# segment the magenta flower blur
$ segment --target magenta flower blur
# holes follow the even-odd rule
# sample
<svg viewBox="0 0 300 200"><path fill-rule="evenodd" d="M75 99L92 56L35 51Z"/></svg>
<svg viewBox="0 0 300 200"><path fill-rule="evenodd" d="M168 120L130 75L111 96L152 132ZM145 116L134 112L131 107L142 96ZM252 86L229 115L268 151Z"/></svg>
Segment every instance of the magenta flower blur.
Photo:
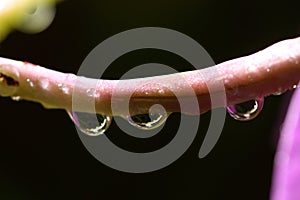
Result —
<svg viewBox="0 0 300 200"><path fill-rule="evenodd" d="M278 149L275 160L274 167L274 176L272 192L271 197L272 200L300 200L300 89L297 89L294 94L290 103L287 115L285 119L281 133L281 136Z"/></svg>

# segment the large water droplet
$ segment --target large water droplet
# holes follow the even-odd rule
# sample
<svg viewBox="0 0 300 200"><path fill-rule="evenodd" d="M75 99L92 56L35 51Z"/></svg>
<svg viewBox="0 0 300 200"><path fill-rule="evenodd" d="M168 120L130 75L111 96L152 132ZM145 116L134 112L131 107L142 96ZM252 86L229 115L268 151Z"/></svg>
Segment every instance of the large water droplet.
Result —
<svg viewBox="0 0 300 200"><path fill-rule="evenodd" d="M157 128L163 124L165 124L164 123L168 117L169 114L164 110L162 106L158 105L154 105L154 106L158 106L162 107L158 109L153 109L153 105L151 108L149 112L149 114L140 114L132 116L127 116L126 118L130 124L140 129L145 130L151 130Z"/></svg>
<svg viewBox="0 0 300 200"><path fill-rule="evenodd" d="M84 133L89 136L98 136L104 133L109 127L111 123L112 117L104 115L92 113L76 112L67 111L70 117L76 126Z"/></svg>
<svg viewBox="0 0 300 200"><path fill-rule="evenodd" d="M239 121L246 121L254 119L260 112L262 110L264 102L264 98L262 97L263 98L258 98L254 100L252 100L238 104L229 106L227 107L227 111L230 115L230 116Z"/></svg>

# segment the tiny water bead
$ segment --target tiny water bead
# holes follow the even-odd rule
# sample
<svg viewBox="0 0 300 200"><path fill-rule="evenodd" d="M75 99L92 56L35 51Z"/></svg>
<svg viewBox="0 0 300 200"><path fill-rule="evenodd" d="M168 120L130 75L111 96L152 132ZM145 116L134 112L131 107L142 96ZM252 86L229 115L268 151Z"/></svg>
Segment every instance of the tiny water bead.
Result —
<svg viewBox="0 0 300 200"><path fill-rule="evenodd" d="M69 73L67 74L66 75L65 80L72 82L76 81L77 77L75 74Z"/></svg>
<svg viewBox="0 0 300 200"><path fill-rule="evenodd" d="M279 91L272 94L275 96L278 96L283 94L284 93Z"/></svg>
<svg viewBox="0 0 300 200"><path fill-rule="evenodd" d="M65 94L69 94L70 92L70 88L64 84L62 83L58 83L57 85L60 90Z"/></svg>
<svg viewBox="0 0 300 200"><path fill-rule="evenodd" d="M64 85L64 86L61 87L62 92L65 94L69 94L70 92L70 88Z"/></svg>
<svg viewBox="0 0 300 200"><path fill-rule="evenodd" d="M85 134L89 136L98 136L104 133L109 127L111 123L112 119L112 117L104 115L94 113L90 113L78 112L67 111L70 117L79 130Z"/></svg>
<svg viewBox="0 0 300 200"><path fill-rule="evenodd" d="M280 87L277 89L277 92L274 92L273 95L276 96L282 95L285 91L286 92L287 89L282 89L284 88Z"/></svg>
<svg viewBox="0 0 300 200"><path fill-rule="evenodd" d="M285 88L285 89L281 87L280 86L277 90L277 92L273 93L273 95L278 96L278 95L282 95L284 93L289 90L293 90L298 88L299 86L296 84L293 85L288 88Z"/></svg>
<svg viewBox="0 0 300 200"><path fill-rule="evenodd" d="M238 104L229 106L227 107L227 111L231 117L232 117L236 120L241 121L248 121L254 119L259 114L263 107L264 102L264 98L262 97L254 100L252 100Z"/></svg>
<svg viewBox="0 0 300 200"><path fill-rule="evenodd" d="M88 95L88 96L93 97L97 97L97 92L95 88L90 88L86 90L86 91Z"/></svg>
<svg viewBox="0 0 300 200"><path fill-rule="evenodd" d="M26 81L29 85L30 87L34 87L34 83L30 80L32 79L27 78Z"/></svg>
<svg viewBox="0 0 300 200"><path fill-rule="evenodd" d="M48 90L49 84L49 80L45 78L44 78L40 80L40 84L41 88L45 89L43 90Z"/></svg>
<svg viewBox="0 0 300 200"><path fill-rule="evenodd" d="M19 96L12 96L11 99L15 101L20 101L21 99L21 97Z"/></svg>

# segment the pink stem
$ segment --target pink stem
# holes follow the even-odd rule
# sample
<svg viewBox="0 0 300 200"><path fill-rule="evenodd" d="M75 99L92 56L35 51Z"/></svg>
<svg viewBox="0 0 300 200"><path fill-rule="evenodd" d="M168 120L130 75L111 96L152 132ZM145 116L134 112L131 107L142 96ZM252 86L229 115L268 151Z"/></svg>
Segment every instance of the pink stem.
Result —
<svg viewBox="0 0 300 200"><path fill-rule="evenodd" d="M218 107L235 104L254 99L258 97L267 96L273 93L283 92L298 84L300 77L300 37L298 38L282 41L252 55L231 60L205 69L147 78L124 80L100 80L85 78L78 79L75 75L58 72L25 62L21 62L2 58L0 58L0 95L5 96L19 96L23 99L39 102L48 108L58 108L72 110L72 95L75 90L80 100L80 105L76 107L77 111L93 112L84 102L93 100L95 96L95 106L96 112L108 115L126 115L128 112L121 106L117 107L112 113L111 105L112 99L120 105L123 103L131 96L130 103L130 114L147 113L149 108L154 104L161 104L167 112L182 112L188 114L199 114L207 111L213 108ZM186 103L195 96L198 101L200 111L192 106L181 107L177 99L184 99ZM210 100L210 95L215 95L222 94L222 91L226 93L225 99L220 95L218 103L212 104ZM91 99L91 91L94 97ZM13 80L18 84L13 84Z"/></svg>

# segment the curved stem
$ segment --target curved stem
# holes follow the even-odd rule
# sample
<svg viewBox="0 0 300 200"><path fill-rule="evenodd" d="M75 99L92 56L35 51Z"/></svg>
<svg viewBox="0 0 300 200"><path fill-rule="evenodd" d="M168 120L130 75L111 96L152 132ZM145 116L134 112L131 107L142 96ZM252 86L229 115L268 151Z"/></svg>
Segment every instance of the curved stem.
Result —
<svg viewBox="0 0 300 200"><path fill-rule="evenodd" d="M72 95L75 90L79 101L79 106L76 106L77 111L93 112L84 102L90 102L95 100L95 109L97 113L109 115L124 115L128 113L123 106L117 107L112 113L111 104L113 98L120 105L125 102L131 96L129 105L131 114L146 113L153 104L161 104L165 108L167 112L182 112L188 114L199 114L216 107L220 107L239 103L275 93L284 91L291 88L299 82L300 78L300 37L279 42L263 50L251 55L231 60L205 69L160 76L126 80L99 80L80 77L70 74L66 74L48 69L25 62L16 61L4 58L0 58L0 96L19 96L23 99L41 103L47 108L56 108L72 110ZM196 96L197 98L200 110L187 106L181 109L178 99L185 99L187 102ZM218 103L211 106L210 95L217 95L225 89L226 95L226 99L220 99ZM224 87L219 87L220 81Z"/></svg>

